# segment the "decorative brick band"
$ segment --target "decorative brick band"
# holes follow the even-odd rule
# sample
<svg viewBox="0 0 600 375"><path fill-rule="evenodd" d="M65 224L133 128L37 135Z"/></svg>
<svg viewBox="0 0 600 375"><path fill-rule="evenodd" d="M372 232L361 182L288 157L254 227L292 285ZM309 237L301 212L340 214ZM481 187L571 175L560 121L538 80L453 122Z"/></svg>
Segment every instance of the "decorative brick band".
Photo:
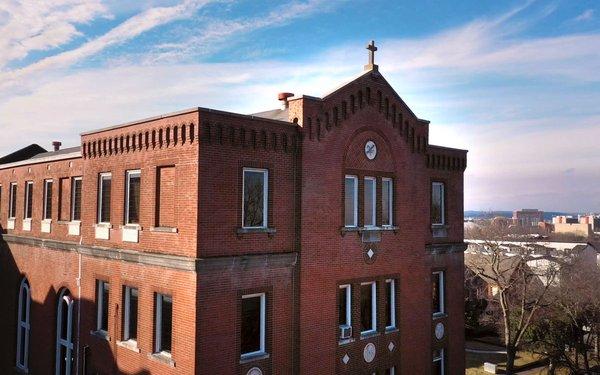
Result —
<svg viewBox="0 0 600 375"><path fill-rule="evenodd" d="M434 254L438 254L457 253L464 252L467 248L467 244L462 242L460 243L454 243L436 244L432 244L426 245L426 249L429 253Z"/></svg>
<svg viewBox="0 0 600 375"><path fill-rule="evenodd" d="M134 251L130 250L81 245L73 242L51 240L7 234L2 234L0 239L8 243L18 244L54 250L75 252L87 256L142 264L186 271L197 272L220 270L229 270L237 268L247 269L260 267L277 268L291 268L297 265L298 253L264 254L222 257L200 258Z"/></svg>

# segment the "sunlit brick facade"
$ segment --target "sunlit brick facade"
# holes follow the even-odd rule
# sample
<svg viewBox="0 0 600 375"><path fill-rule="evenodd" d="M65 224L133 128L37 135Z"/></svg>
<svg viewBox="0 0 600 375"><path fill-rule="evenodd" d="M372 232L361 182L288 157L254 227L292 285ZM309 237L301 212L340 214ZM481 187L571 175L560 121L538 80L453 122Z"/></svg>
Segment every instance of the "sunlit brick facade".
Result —
<svg viewBox="0 0 600 375"><path fill-rule="evenodd" d="M429 122L417 118L371 63L363 74L323 98L281 96L285 109L247 115L197 108L83 133L80 147L39 154L0 165L0 201L2 306L0 372L95 374L399 374L464 374L463 294L463 176L467 152L428 144ZM61 331L69 326L70 337Z"/></svg>

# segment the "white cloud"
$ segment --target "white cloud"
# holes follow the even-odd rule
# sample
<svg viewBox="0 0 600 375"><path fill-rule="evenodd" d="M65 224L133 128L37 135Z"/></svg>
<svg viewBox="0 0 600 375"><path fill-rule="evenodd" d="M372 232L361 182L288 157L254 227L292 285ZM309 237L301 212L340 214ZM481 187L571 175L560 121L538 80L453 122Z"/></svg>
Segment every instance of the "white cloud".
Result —
<svg viewBox="0 0 600 375"><path fill-rule="evenodd" d="M576 17L573 19L576 21L588 21L593 19L594 17L594 10L592 9L587 9Z"/></svg>

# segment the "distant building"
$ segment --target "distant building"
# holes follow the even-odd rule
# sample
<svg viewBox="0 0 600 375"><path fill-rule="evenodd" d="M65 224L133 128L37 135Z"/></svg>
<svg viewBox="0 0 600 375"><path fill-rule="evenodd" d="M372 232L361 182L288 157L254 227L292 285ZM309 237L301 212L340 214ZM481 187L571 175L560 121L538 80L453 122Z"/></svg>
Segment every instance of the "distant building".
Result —
<svg viewBox="0 0 600 375"><path fill-rule="evenodd" d="M538 223L544 221L543 218L544 212L536 209L522 209L513 211L513 217L512 215L513 224L518 225L522 227L527 227L538 226Z"/></svg>
<svg viewBox="0 0 600 375"><path fill-rule="evenodd" d="M572 216L566 216L555 216L552 220L554 227L554 231L557 233L569 233L589 237L595 232L600 232L600 218L595 215L580 215L576 218Z"/></svg>

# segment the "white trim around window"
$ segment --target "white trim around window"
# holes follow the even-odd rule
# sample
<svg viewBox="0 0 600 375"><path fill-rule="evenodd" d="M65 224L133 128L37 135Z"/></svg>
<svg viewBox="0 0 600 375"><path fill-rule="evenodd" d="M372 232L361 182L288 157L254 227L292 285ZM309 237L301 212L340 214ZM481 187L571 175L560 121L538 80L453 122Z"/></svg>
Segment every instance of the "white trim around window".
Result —
<svg viewBox="0 0 600 375"><path fill-rule="evenodd" d="M72 371L73 354L72 327L73 301L68 290L64 289L59 295L57 311L56 347L55 362L55 375L70 375ZM67 311L65 315L66 321L63 320L63 310L66 306ZM64 324L66 328L64 332L66 336L62 337ZM64 347L64 354L62 350Z"/></svg>
<svg viewBox="0 0 600 375"><path fill-rule="evenodd" d="M173 306L172 300L172 296L164 294L157 293L155 296L155 332L154 353L159 353L166 356L170 357L172 348L166 348L163 342L162 343L163 337L162 338L163 330L163 324L162 320L163 316L164 303L168 301L171 305L171 320L173 316L172 306ZM172 345L172 330L171 332L171 347ZM173 327L172 320L171 322L171 328Z"/></svg>
<svg viewBox="0 0 600 375"><path fill-rule="evenodd" d="M108 201L109 209L109 214L111 210L112 192L112 175L109 171L108 173L100 173L98 183L98 208L97 213L98 211L97 223L102 224L109 224L110 220L107 222L102 221L103 212L102 211L104 191L103 190L103 180L111 180L111 191L109 194L111 195L109 203Z"/></svg>
<svg viewBox="0 0 600 375"><path fill-rule="evenodd" d="M442 219L438 222L432 222L432 225L445 225L445 184L442 182L432 182L432 206L434 205L433 198L433 191L438 190L439 195L440 199L439 203L440 211L440 219Z"/></svg>
<svg viewBox="0 0 600 375"><path fill-rule="evenodd" d="M351 285L349 284L339 285L339 290L344 290L346 302L345 305L345 322L344 326L348 327L352 327L351 320L351 313L352 309L351 308L352 304L351 297Z"/></svg>
<svg viewBox="0 0 600 375"><path fill-rule="evenodd" d="M382 226L393 226L393 179L384 177L382 180L382 200L384 199L383 192L385 186L387 185L387 207L383 207L383 200L382 203L382 210L387 210L388 219L387 223L383 221L383 214L382 217Z"/></svg>
<svg viewBox="0 0 600 375"><path fill-rule="evenodd" d="M363 203L364 215L364 227L375 227L377 224L376 220L377 204L376 200L377 182L376 178L367 176L368 177L364 177L364 184L363 188L364 192L364 199ZM366 199L368 198L367 193L367 183L372 183L371 199L370 222L371 223L367 223L367 218L369 217L369 213L367 209Z"/></svg>
<svg viewBox="0 0 600 375"><path fill-rule="evenodd" d="M269 198L268 175L269 171L266 169L244 167L242 175L242 227L251 229L254 228L268 228L268 204ZM245 187L246 179L246 172L262 173L263 177L263 194L262 221L262 225L246 225L245 220L245 197L246 191Z"/></svg>
<svg viewBox="0 0 600 375"><path fill-rule="evenodd" d="M445 351L442 347L441 349L434 350L432 364L438 362L440 362L440 373L438 374L433 374L436 375L445 375L445 355Z"/></svg>
<svg viewBox="0 0 600 375"><path fill-rule="evenodd" d="M100 332L107 333L108 329L108 323L106 327L103 326L103 322L106 317L106 321L108 321L108 314L109 300L105 300L104 290L106 289L108 299L110 298L108 294L110 293L110 284L102 280L97 280L97 311L96 330Z"/></svg>
<svg viewBox="0 0 600 375"><path fill-rule="evenodd" d="M367 285L371 285L371 316L372 324L370 329L361 332L361 336L362 335L373 333L377 331L377 294L376 281L368 282L361 283L361 286Z"/></svg>
<svg viewBox="0 0 600 375"><path fill-rule="evenodd" d="M18 188L16 182L12 182L14 183L10 183L9 199L8 216L9 219L15 219L16 215L16 197Z"/></svg>
<svg viewBox="0 0 600 375"><path fill-rule="evenodd" d="M386 279L386 287L389 283L390 287L389 295L385 297L389 299L389 307L390 321L390 325L386 326L386 330L392 330L396 328L396 303L395 299L396 293L396 287L395 289L396 284L395 279Z"/></svg>
<svg viewBox="0 0 600 375"><path fill-rule="evenodd" d="M129 286L125 286L124 291L124 303L123 332L123 340L137 342L137 326L133 326L133 324L136 324L139 304L139 294L138 289ZM132 309L132 299L136 299L135 308L136 309Z"/></svg>
<svg viewBox="0 0 600 375"><path fill-rule="evenodd" d="M354 175L346 175L344 185L345 193L344 210L344 215L345 227L358 227L358 177ZM348 222L346 219L347 212L345 211L350 208L346 205L346 201L348 193L347 189L346 189L348 181L352 181L352 209L351 207L353 217L352 222Z"/></svg>
<svg viewBox="0 0 600 375"><path fill-rule="evenodd" d="M27 181L25 187L24 212L24 216L23 214L24 219L30 219L32 218L33 210L33 181Z"/></svg>
<svg viewBox="0 0 600 375"><path fill-rule="evenodd" d="M16 359L16 367L24 372L28 372L29 337L30 335L30 314L31 292L27 279L23 277L19 290L18 311L17 334Z"/></svg>
<svg viewBox="0 0 600 375"><path fill-rule="evenodd" d="M439 282L437 291L438 293L438 307L434 306L434 311L432 315L437 316L445 314L445 271L436 271L431 274L435 276L433 277L438 277Z"/></svg>
<svg viewBox="0 0 600 375"><path fill-rule="evenodd" d="M44 180L43 205L43 220L51 220L52 212L52 197L53 179Z"/></svg>
<svg viewBox="0 0 600 375"><path fill-rule="evenodd" d="M139 217L137 223L132 221L130 217L130 182L132 177L136 177L140 178L140 191L141 189L141 170L127 170L126 173L126 180L125 203L125 224L128 225L134 224L135 225L139 225ZM139 213L139 205L138 207L138 215Z"/></svg>
<svg viewBox="0 0 600 375"><path fill-rule="evenodd" d="M73 177L71 183L71 207L70 211L71 215L70 217L72 222L75 221L81 221L81 213L82 183L82 177ZM76 200L77 196L77 186L79 186L79 217L76 219L75 210L77 204Z"/></svg>
<svg viewBox="0 0 600 375"><path fill-rule="evenodd" d="M265 346L266 338L266 293L254 293L256 294L243 295L241 300L246 299L259 297L260 299L260 349L257 351L245 353L241 353L241 358L244 359L250 357L258 356L266 353L266 344Z"/></svg>

